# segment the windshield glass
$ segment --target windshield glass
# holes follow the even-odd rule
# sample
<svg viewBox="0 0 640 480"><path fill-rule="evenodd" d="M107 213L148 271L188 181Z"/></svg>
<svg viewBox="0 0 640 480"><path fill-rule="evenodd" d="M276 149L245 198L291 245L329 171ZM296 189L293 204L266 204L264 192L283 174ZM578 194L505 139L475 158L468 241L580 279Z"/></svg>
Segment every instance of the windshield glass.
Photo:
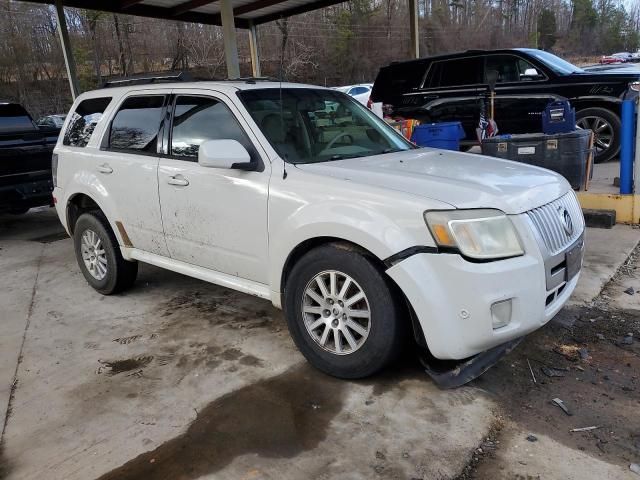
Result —
<svg viewBox="0 0 640 480"><path fill-rule="evenodd" d="M312 163L360 157L411 149L413 146L391 127L365 107L344 94L336 91L304 88L270 88L240 91L238 95L254 120L274 148L285 161L292 163Z"/></svg>
<svg viewBox="0 0 640 480"><path fill-rule="evenodd" d="M531 54L550 68L557 74L564 75L574 73L580 73L584 71L576 66L551 53L540 50L527 50L527 53Z"/></svg>

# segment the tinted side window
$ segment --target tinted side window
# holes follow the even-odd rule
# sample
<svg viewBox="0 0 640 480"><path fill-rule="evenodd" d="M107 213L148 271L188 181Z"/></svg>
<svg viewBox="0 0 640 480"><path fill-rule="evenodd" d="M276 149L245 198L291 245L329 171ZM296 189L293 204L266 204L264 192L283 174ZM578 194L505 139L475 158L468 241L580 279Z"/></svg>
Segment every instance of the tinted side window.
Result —
<svg viewBox="0 0 640 480"><path fill-rule="evenodd" d="M488 72L493 71L497 71L497 83L510 83L515 82L536 80L544 77L532 64L521 58L513 55L489 55L486 59L485 77Z"/></svg>
<svg viewBox="0 0 640 480"><path fill-rule="evenodd" d="M63 144L68 146L85 147L89 141L97 123L101 118L108 105L111 101L111 97L89 98L81 102L72 114L63 138Z"/></svg>
<svg viewBox="0 0 640 480"><path fill-rule="evenodd" d="M121 150L132 150L142 152L157 153L157 137L162 118L162 113L165 96L160 95L150 95L148 96L135 96L127 98L123 103L113 119L109 137L109 148Z"/></svg>
<svg viewBox="0 0 640 480"><path fill-rule="evenodd" d="M374 84L372 92L372 101L390 103L395 99L405 93L421 87L429 62L424 60L417 60L408 62L393 64L382 68L379 72Z"/></svg>
<svg viewBox="0 0 640 480"><path fill-rule="evenodd" d="M442 87L457 86L481 84L483 76L482 67L482 58L462 58L460 59L444 60L434 62L430 70L427 83L429 87Z"/></svg>
<svg viewBox="0 0 640 480"><path fill-rule="evenodd" d="M35 130L35 128L30 117L23 107L17 104L0 104L0 131L7 132L25 130Z"/></svg>
<svg viewBox="0 0 640 480"><path fill-rule="evenodd" d="M257 153L241 126L227 106L222 102L210 97L190 96L178 96L176 100L171 137L171 154L196 161L200 144L208 140L232 139L236 140L246 148L254 162L257 158Z"/></svg>

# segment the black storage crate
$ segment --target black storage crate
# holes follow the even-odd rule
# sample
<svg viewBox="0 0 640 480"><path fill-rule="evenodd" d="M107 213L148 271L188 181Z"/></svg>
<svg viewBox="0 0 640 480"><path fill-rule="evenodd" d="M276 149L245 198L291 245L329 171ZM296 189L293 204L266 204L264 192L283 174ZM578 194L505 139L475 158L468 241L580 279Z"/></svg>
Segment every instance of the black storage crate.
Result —
<svg viewBox="0 0 640 480"><path fill-rule="evenodd" d="M576 191L584 185L590 150L589 145L591 130L577 130L572 132L553 134L524 134L490 138L483 140L481 148L484 155L510 160L546 168L556 172L564 176Z"/></svg>

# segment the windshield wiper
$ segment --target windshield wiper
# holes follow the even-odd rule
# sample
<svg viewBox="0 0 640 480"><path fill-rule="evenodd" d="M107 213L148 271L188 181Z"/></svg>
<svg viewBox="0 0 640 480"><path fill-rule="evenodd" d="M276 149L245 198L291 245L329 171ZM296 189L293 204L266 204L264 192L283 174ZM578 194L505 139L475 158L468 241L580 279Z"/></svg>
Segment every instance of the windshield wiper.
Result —
<svg viewBox="0 0 640 480"><path fill-rule="evenodd" d="M330 157L327 161L339 160L346 159L355 158L359 158L363 156L361 155L357 155L335 154Z"/></svg>

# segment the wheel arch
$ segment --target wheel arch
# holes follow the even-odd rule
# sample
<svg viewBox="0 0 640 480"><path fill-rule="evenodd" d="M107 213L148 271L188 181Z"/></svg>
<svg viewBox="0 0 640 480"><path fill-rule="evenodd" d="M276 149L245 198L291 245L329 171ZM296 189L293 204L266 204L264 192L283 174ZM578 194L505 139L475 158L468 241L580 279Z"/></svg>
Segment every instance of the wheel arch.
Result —
<svg viewBox="0 0 640 480"><path fill-rule="evenodd" d="M620 100L616 99L598 98L587 98L581 99L577 98L571 102L577 113L582 110L590 108L603 108L620 117L620 112L621 104Z"/></svg>
<svg viewBox="0 0 640 480"><path fill-rule="evenodd" d="M284 305L284 300L285 288L288 277L296 263L308 252L316 248L327 245L334 245L339 248L359 253L368 258L387 280L391 286L393 291L399 298L403 315L405 321L410 322L407 326L411 329L412 335L417 344L421 347L428 349L423 331L416 314L408 299L395 280L385 273L388 267L385 263L385 261L366 248L350 240L333 236L325 236L319 237L309 238L301 242L293 248L285 261L281 276L279 299L280 305Z"/></svg>
<svg viewBox="0 0 640 480"><path fill-rule="evenodd" d="M284 294L284 289L289 275L295 264L308 252L321 246L333 244L339 248L347 250L355 251L367 257L383 271L386 269L383 260L378 257L369 250L362 246L352 241L346 239L333 236L322 236L306 239L299 243L291 250L284 263L281 274L280 284L281 296Z"/></svg>
<svg viewBox="0 0 640 480"><path fill-rule="evenodd" d="M66 219L70 235L73 235L75 224L78 218L84 213L95 210L99 210L106 216L104 209L100 206L96 200L86 193L78 192L69 197L66 204Z"/></svg>

